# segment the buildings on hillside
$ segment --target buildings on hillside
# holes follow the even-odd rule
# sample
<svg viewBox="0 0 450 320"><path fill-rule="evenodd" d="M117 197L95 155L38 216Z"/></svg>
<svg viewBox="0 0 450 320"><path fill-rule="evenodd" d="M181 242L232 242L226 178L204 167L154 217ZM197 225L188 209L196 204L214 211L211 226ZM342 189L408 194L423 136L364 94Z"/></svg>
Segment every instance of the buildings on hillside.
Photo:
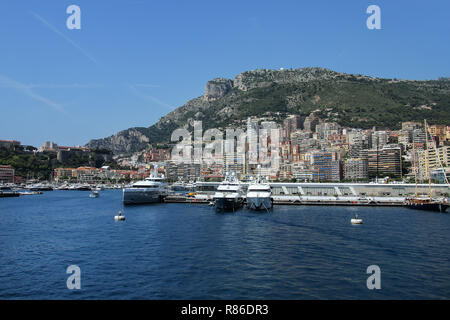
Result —
<svg viewBox="0 0 450 320"><path fill-rule="evenodd" d="M279 141L277 141L278 163L276 173L263 166L263 175L268 176L273 180L289 180L326 182L351 181L363 181L374 180L388 177L392 179L403 179L406 172L410 178L412 170L410 165L412 149L423 151L426 145L426 137L423 125L417 122L403 122L401 130L344 128L333 122L327 122L322 120L313 113L305 117L297 115L289 115L276 130L279 130ZM197 159L196 163L190 163L178 164L174 162L168 164L168 177L174 180L194 180L194 178L220 178L226 171L234 171L240 179L244 179L256 174L256 166L255 159L261 161L261 152L268 150L268 145L263 143L258 137L262 131L267 119L263 118L251 117L245 122L239 122L247 132L247 138L245 148L245 156L224 154L220 161L213 166L203 164L202 159ZM450 127L441 125L430 126L430 134L439 148L450 145ZM447 159L445 151L439 151L442 159ZM429 170L436 170L437 163L432 163ZM448 168L448 161L442 161ZM423 176L429 173L423 171L422 167ZM224 150L228 147L224 143Z"/></svg>
<svg viewBox="0 0 450 320"><path fill-rule="evenodd" d="M5 148L9 150L13 150L16 147L21 146L21 142L20 141L10 140L0 140L0 148Z"/></svg>
<svg viewBox="0 0 450 320"><path fill-rule="evenodd" d="M119 170L111 169L107 165L101 168L89 167L67 168L58 168L54 169L53 177L55 181L60 182L66 181L89 182L111 181L130 180L143 179L149 175L150 170Z"/></svg>
<svg viewBox="0 0 450 320"><path fill-rule="evenodd" d="M423 150L419 152L418 158L419 178L423 180L427 179L429 176L433 178L432 176L438 180L443 180L439 176L443 174L442 171L442 166L446 172L445 168L450 168L450 146L443 146L436 148L430 148L427 150Z"/></svg>
<svg viewBox="0 0 450 320"><path fill-rule="evenodd" d="M14 183L15 181L15 171L13 167L9 165L0 165L0 183Z"/></svg>
<svg viewBox="0 0 450 320"><path fill-rule="evenodd" d="M414 164L418 169L418 179L424 181L428 176L433 175L439 178L442 173L441 166L445 167L444 172L449 171L450 126L442 125L430 125L428 143L423 124L416 122L403 122L400 130L393 130L376 128L364 129L342 127L335 122L322 120L313 113L307 116L290 115L283 120L281 126L274 126L272 115L266 114L261 118L251 117L244 121L236 121L234 129L245 132L244 144L237 140L229 141L224 140L220 143L221 153L215 156L215 162L206 162L202 155L187 163L180 163L171 159L171 149L166 146L162 148L153 147L132 156L118 159L119 165L136 169L130 170L107 170L100 168L57 168L54 173L55 179L74 179L88 181L95 179L138 179L149 173L148 168L157 163L164 169L167 177L171 180L193 181L199 179L222 179L226 172L235 172L238 177L244 180L257 174L258 163L262 163L262 175L274 180L289 180L322 182L355 181L365 181L388 177L392 179L414 178ZM91 151L86 147L63 147L51 142L46 142L38 151L57 153L57 157L62 163L72 155L83 155ZM0 140L0 146L11 148L20 146L20 142ZM275 138L267 135L268 132L276 132ZM228 149L238 150L242 152L230 153Z"/></svg>

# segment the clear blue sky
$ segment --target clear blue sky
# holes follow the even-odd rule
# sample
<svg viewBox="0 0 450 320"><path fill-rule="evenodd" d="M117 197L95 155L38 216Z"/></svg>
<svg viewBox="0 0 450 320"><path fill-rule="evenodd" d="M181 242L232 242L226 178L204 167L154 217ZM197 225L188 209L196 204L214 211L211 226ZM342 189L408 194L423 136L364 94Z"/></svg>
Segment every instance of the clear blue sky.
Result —
<svg viewBox="0 0 450 320"><path fill-rule="evenodd" d="M91 138L102 138L130 127L151 125L168 112L203 93L205 84L210 78L221 77L232 78L243 71L261 68L294 68L318 66L348 73L357 73L387 78L430 79L450 75L450 2L432 0L422 1L407 0L286 1L242 0L217 1L213 0L169 1L118 0L114 1L72 0L35 1L1 0L0 6L0 139L14 139L40 147L47 139L62 145L86 144ZM372 4L380 5L382 30L367 30L366 25L366 8ZM71 3L81 7L81 30L67 30L66 25L66 9Z"/></svg>

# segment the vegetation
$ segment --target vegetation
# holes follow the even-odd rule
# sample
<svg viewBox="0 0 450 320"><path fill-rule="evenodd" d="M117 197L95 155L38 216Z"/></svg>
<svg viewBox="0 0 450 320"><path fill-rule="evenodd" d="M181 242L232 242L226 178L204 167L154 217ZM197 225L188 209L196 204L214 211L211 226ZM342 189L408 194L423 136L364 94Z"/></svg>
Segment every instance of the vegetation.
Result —
<svg viewBox="0 0 450 320"><path fill-rule="evenodd" d="M251 116L261 116L268 112L275 115L275 119L280 121L288 114L297 114L305 116L313 112L322 119L336 122L343 126L367 129L375 126L379 128L400 129L403 121L422 121L427 118L430 124L450 124L450 80L414 81L396 81L385 79L375 79L363 77L343 77L335 79L316 80L300 83L278 83L274 82L267 86L256 88L246 91L241 91L235 88L222 98L212 102L209 107L203 110L203 115L199 120L203 120L203 129L228 127L236 120L242 120ZM177 123L169 122L152 126L148 128L140 128L141 132L148 136L151 142L168 142L173 130L186 124L187 120L193 117L195 111L188 111ZM225 116L221 112L225 107L232 110L231 115Z"/></svg>
<svg viewBox="0 0 450 320"><path fill-rule="evenodd" d="M11 150L0 146L0 165L11 165L15 170L15 175L24 177L25 178L34 178L42 180L50 178L55 168L61 167L70 168L70 167L91 166L98 168L105 165L109 165L113 168L120 168L113 160L109 161L105 160L105 151L108 155L112 152L105 150L93 150L88 153L74 153L65 159L63 163L58 162L56 153L51 153L33 152L33 148L27 148L26 150L22 147L16 147L15 150Z"/></svg>
<svg viewBox="0 0 450 320"><path fill-rule="evenodd" d="M119 153L132 153L146 148L141 143L131 139L132 134L127 134L132 130L136 130L148 138L151 145L170 143L171 134L175 129L184 127L190 129L194 120L203 121L203 129L232 127L250 116L262 117L266 113L279 123L288 114L308 115L313 112L322 119L336 122L343 126L367 129L375 126L379 128L400 129L402 121L422 121L426 119L432 124L450 124L450 79L446 78L426 81L412 81L374 78L358 75L344 74L321 68L306 68L302 69L280 71L274 70L260 70L245 72L236 77L234 86L225 91L223 96L211 100L200 97L194 99L160 119L156 124L147 128L132 128L119 133L122 138L119 144L110 138L90 141L90 146L105 146Z"/></svg>

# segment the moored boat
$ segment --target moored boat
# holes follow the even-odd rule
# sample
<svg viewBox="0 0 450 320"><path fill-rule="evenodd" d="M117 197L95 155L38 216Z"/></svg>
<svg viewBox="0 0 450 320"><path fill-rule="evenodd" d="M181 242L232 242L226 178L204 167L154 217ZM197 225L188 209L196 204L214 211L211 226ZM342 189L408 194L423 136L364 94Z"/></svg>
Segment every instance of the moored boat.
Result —
<svg viewBox="0 0 450 320"><path fill-rule="evenodd" d="M268 183L264 183L259 172L257 180L253 183L249 184L246 196L247 208L253 210L268 210L272 208L273 201L271 196L272 192L270 185ZM258 170L260 171L260 166L258 166Z"/></svg>
<svg viewBox="0 0 450 320"><path fill-rule="evenodd" d="M422 210L442 212L442 213L446 211L449 206L449 204L445 198L441 199L434 199L430 197L409 197L411 198L406 198L404 204L405 206L411 209Z"/></svg>
<svg viewBox="0 0 450 320"><path fill-rule="evenodd" d="M123 203L127 205L132 204L143 204L163 202L165 197L168 195L168 185L164 176L165 175L158 175L157 166L155 166L154 173L144 180L134 183L128 187L123 188Z"/></svg>
<svg viewBox="0 0 450 320"><path fill-rule="evenodd" d="M234 173L230 174L226 173L224 181L221 182L217 189L216 193L214 194L213 199L216 209L222 211L232 211L234 212L243 206L244 200L242 186L240 182L236 178Z"/></svg>

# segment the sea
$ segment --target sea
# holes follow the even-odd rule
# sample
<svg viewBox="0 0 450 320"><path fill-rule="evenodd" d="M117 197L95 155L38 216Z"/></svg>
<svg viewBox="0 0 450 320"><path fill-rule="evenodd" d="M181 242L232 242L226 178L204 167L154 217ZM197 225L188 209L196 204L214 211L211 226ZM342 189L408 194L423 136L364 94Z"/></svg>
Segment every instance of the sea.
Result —
<svg viewBox="0 0 450 320"><path fill-rule="evenodd" d="M199 204L155 204L123 207L121 190L103 190L98 198L89 198L89 192L77 191L51 191L43 194L0 199L0 299L209 299L450 299L450 213L425 212L399 207L287 206L276 206L270 211L255 212L242 209L234 213L217 213L213 207ZM378 278L379 289L367 285L373 282L373 266L379 267ZM356 214L365 222L361 225L352 225L349 220ZM120 209L126 217L126 221L115 221L114 217Z"/></svg>

